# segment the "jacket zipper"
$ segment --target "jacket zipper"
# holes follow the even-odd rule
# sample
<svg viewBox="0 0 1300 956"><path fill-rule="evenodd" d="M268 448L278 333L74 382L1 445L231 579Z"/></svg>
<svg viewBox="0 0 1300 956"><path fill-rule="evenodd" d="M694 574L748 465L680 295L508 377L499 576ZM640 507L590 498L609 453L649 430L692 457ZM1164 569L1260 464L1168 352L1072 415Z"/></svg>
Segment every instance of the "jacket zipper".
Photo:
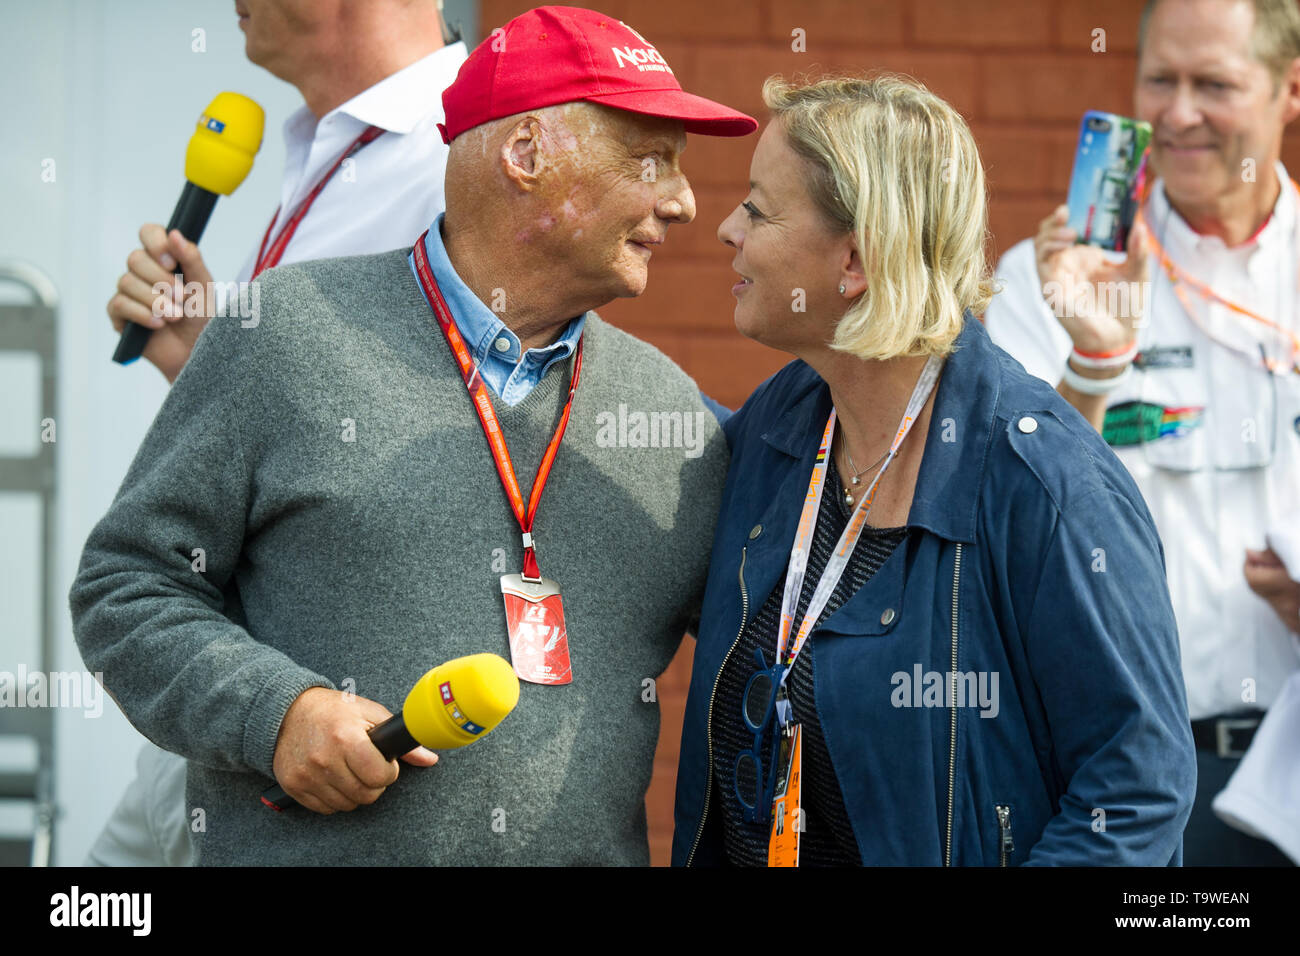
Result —
<svg viewBox="0 0 1300 956"><path fill-rule="evenodd" d="M706 720L707 758L706 794L699 827L685 865L690 866L701 838L708 812L713 773L711 721L714 702L722 673L732 653L738 645L747 622L748 606L748 595L743 575L747 552L747 546L742 549L742 554L738 574L742 600L742 617L736 638L726 654L717 674L711 693Z"/></svg>
<svg viewBox="0 0 1300 956"><path fill-rule="evenodd" d="M999 805L995 807L999 825L999 842L1000 866L1007 867L1009 855L1013 852L1014 846L1010 822L1011 808L1005 805Z"/></svg>
<svg viewBox="0 0 1300 956"><path fill-rule="evenodd" d="M951 702L950 725L950 747L948 777L948 797L946 833L944 857L944 867L951 866L951 859L955 784L955 761L957 738L957 715L955 693ZM951 671L955 679L958 663L958 590L962 551L962 542L956 542L952 596Z"/></svg>

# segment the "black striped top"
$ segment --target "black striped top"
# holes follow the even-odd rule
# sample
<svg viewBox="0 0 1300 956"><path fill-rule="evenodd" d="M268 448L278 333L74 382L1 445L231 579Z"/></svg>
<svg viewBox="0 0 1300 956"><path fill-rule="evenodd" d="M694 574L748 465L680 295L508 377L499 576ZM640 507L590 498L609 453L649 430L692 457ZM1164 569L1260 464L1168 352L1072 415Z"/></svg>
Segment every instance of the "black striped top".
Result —
<svg viewBox="0 0 1300 956"><path fill-rule="evenodd" d="M762 647L766 668L774 665L785 578L784 574L758 612L751 617L721 673L713 706L712 731L715 743L713 773L728 862L741 866L766 866L770 823L747 823L735 790L737 755L752 748L754 736L742 718L742 698L750 677L759 669L754 649ZM802 803L805 829L800 842L800 866L862 865L859 850L823 737L814 695L815 639L808 640L798 657L786 683L795 721L802 724ZM828 472L795 621L799 621L850 516L836 467ZM818 622L824 621L871 578L905 537L907 528L879 529L866 525L843 575ZM768 757L775 718L764 733L761 749L764 776L770 772Z"/></svg>

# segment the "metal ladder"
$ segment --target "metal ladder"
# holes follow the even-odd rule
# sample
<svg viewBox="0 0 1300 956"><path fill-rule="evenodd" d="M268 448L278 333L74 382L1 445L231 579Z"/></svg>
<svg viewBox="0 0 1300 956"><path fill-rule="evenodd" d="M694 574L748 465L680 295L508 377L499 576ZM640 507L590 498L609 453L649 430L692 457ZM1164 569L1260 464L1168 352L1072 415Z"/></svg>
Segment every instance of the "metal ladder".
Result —
<svg viewBox="0 0 1300 956"><path fill-rule="evenodd" d="M31 802L34 811L30 840L0 840L0 864L42 866L51 865L56 811L54 780L54 707L22 708L0 706L0 736L24 738L35 744L37 754L36 767L0 767L0 799ZM0 261L0 282L20 286L30 294L32 303L24 305L0 304L0 352L34 353L40 365L39 419L28 426L35 429L43 419L55 420L55 390L57 370L57 291L49 278L30 264ZM54 624L52 599L55 577L56 441L41 442L34 456L0 456L0 492L38 496L40 502L41 545L38 619L40 668L49 671L54 663ZM15 547L0 534L0 547Z"/></svg>

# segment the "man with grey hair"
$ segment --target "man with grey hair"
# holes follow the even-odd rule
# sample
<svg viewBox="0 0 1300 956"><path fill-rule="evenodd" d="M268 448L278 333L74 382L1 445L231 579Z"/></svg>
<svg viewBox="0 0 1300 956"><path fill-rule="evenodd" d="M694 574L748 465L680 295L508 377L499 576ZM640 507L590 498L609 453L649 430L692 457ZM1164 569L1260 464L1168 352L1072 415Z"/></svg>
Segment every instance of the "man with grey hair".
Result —
<svg viewBox="0 0 1300 956"><path fill-rule="evenodd" d="M1036 237L1011 248L997 268L1004 287L985 315L991 337L1033 372L1052 383L1102 434L1136 478L1165 544L1168 581L1178 624L1193 735L1198 747L1198 792L1185 837L1186 865L1284 864L1288 860L1268 842L1227 827L1210 806L1238 765L1264 715L1300 663L1300 358L1297 284L1300 279L1300 191L1279 160L1284 129L1300 112L1300 15L1295 0L1150 0L1142 13L1134 111L1153 127L1149 164L1156 178L1124 258L1076 244L1063 206L1043 221ZM1265 820L1256 834L1280 839Z"/></svg>
<svg viewBox="0 0 1300 956"><path fill-rule="evenodd" d="M646 685L664 670L698 609L726 463L725 440L693 382L661 353L604 323L590 309L645 290L649 260L671 226L694 218L694 197L679 164L688 132L740 136L757 128L754 119L681 90L660 52L620 21L577 8L543 7L518 17L476 49L444 95L447 212L407 251L281 267L263 277L261 322L212 321L179 376L109 512L90 535L70 598L78 644L134 724L159 744L191 758L186 798L207 823L194 837L198 864L540 864L648 862L644 806L658 730L658 705ZM398 762L385 760L366 735L432 663L485 651L508 655L525 681L517 707L487 739L398 779ZM519 570L525 582L554 577L562 589L567 641L537 646L502 613L502 573ZM685 454L679 445L612 447L598 437L604 412L622 407L676 411L705 431L702 454ZM274 777L302 807L274 814L258 798ZM236 580L247 620L243 627L221 614L223 591ZM554 669L554 681L526 664L535 656Z"/></svg>

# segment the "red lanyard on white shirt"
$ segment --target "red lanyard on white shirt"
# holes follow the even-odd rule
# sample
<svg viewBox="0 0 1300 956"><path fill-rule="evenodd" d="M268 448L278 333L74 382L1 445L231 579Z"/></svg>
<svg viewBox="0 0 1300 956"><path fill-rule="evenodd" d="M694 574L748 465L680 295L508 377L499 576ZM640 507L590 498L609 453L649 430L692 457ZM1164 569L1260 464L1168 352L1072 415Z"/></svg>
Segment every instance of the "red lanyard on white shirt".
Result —
<svg viewBox="0 0 1300 956"><path fill-rule="evenodd" d="M426 232L416 243L413 252L420 282L457 362L488 441L503 486L520 526L524 543L523 578L540 581L541 576L535 556L532 529L542 494L569 420L582 365L583 341L579 337L568 398L555 432L539 465L526 509L522 494L491 398L437 285L425 249Z"/></svg>
<svg viewBox="0 0 1300 956"><path fill-rule="evenodd" d="M371 125L356 138L322 177L287 221L268 249L272 230L280 212L278 207L264 235L251 277L255 278L264 270L278 265L290 240L311 206L333 176L345 161L385 132L383 128Z"/></svg>
<svg viewBox="0 0 1300 956"><path fill-rule="evenodd" d="M921 372L883 465L860 500L822 574L799 626L793 644L789 641L806 572L810 544L814 533L825 483L837 417L834 408L829 416L810 480L787 571L777 644L777 660L784 663L780 684L784 687L795 660L839 582L865 525L878 484L933 390L944 363L942 358L932 355ZM788 702L778 700L778 709L788 708ZM779 714L783 724L788 722L786 714Z"/></svg>

